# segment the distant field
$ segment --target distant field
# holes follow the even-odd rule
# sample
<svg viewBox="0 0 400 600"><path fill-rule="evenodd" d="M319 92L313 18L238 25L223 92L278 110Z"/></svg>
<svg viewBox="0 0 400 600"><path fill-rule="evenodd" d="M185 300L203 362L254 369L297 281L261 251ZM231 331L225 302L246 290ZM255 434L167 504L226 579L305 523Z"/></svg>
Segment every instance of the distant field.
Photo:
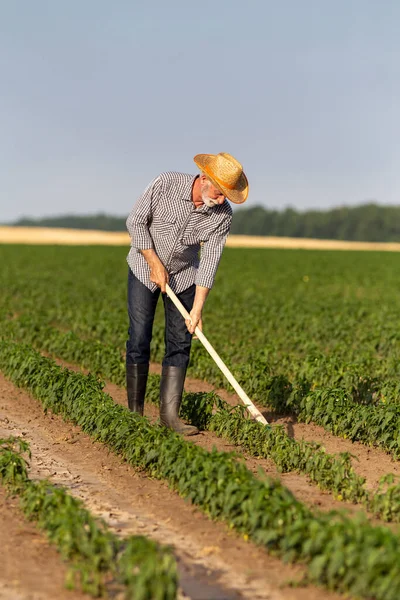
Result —
<svg viewBox="0 0 400 600"><path fill-rule="evenodd" d="M0 243L21 244L50 244L73 245L109 245L122 246L130 244L129 235L124 232L109 232L90 230L82 230L58 228L14 227L0 226ZM237 235L230 235L227 241L228 247L268 248L311 249L322 250L361 250L400 251L400 243L353 242L349 241L311 239L307 238L267 237Z"/></svg>

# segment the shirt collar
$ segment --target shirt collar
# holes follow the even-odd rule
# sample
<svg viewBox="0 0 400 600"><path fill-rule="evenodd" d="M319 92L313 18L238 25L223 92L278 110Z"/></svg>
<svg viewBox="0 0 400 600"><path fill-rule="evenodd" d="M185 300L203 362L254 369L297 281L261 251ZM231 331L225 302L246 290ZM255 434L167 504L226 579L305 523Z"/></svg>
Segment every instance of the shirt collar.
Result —
<svg viewBox="0 0 400 600"><path fill-rule="evenodd" d="M204 204L198 209L198 212L204 213L208 215L210 215L214 209L216 207L208 207L208 206Z"/></svg>
<svg viewBox="0 0 400 600"><path fill-rule="evenodd" d="M200 176L198 175L193 175L188 181L184 188L182 195L182 198L187 201L192 202L192 190L195 180Z"/></svg>

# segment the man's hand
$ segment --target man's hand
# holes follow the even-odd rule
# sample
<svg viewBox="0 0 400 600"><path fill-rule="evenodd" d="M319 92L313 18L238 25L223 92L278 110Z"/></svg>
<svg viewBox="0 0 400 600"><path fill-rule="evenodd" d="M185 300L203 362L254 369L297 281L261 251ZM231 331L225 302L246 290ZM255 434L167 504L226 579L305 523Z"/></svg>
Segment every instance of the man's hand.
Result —
<svg viewBox="0 0 400 600"><path fill-rule="evenodd" d="M166 293L166 284L169 283L169 275L161 261L159 264L154 264L150 269L150 278L151 282L155 283L157 286L161 288L162 293Z"/></svg>
<svg viewBox="0 0 400 600"><path fill-rule="evenodd" d="M155 283L161 290L164 294L166 291L166 284L169 283L169 276L167 271L154 250L152 249L147 249L145 250L141 250L141 252L148 264L150 269L150 278L151 282Z"/></svg>
<svg viewBox="0 0 400 600"><path fill-rule="evenodd" d="M193 334L197 326L202 332L202 312L204 304L210 290L205 287L196 285L195 296L192 309L190 313L190 320L186 318L185 322L189 332Z"/></svg>
<svg viewBox="0 0 400 600"><path fill-rule="evenodd" d="M197 310L193 309L192 310L189 314L190 314L190 319L186 319L185 322L189 332L193 334L197 326L198 328L199 326L200 331L202 331L202 313Z"/></svg>

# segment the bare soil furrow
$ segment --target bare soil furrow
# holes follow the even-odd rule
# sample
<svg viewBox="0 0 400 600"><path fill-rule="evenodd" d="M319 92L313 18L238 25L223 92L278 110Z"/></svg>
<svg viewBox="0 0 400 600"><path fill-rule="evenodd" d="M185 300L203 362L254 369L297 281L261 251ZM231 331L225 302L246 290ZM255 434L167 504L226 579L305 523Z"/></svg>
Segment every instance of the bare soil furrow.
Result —
<svg viewBox="0 0 400 600"><path fill-rule="evenodd" d="M103 517L116 532L122 534L143 533L162 543L173 545L181 567L182 581L190 591L190 598L212 599L241 597L277 600L316 600L322 597L331 600L340 596L312 587L293 589L286 584L300 577L303 571L300 567L289 566L270 556L262 549L244 540L221 523L211 521L202 513L172 491L162 482L150 479L140 472L134 470L100 443L95 443L77 427L65 422L58 416L50 413L46 416L38 402L0 376L0 435L21 435L30 442L33 454L32 474L66 486L75 494L83 499L86 505L93 513Z"/></svg>
<svg viewBox="0 0 400 600"><path fill-rule="evenodd" d="M47 540L45 534L36 528L34 524L27 521L18 507L18 499L7 496L4 489L0 487L0 539L1 557L0 580L0 600L89 600L90 596L79 592L66 590L64 584L67 569L56 550ZM0 437L4 431L0 429Z"/></svg>

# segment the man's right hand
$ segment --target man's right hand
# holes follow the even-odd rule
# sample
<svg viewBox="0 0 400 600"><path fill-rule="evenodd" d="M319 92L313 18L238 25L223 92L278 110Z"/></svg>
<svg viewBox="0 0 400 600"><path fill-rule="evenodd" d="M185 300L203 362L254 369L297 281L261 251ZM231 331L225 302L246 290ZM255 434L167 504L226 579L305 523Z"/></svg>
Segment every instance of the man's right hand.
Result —
<svg viewBox="0 0 400 600"><path fill-rule="evenodd" d="M150 269L150 278L151 282L155 283L161 290L164 294L166 291L166 285L169 281L169 277L168 273L163 264L157 255L154 249L144 249L146 250L141 250L141 252L148 264Z"/></svg>
<svg viewBox="0 0 400 600"><path fill-rule="evenodd" d="M169 276L167 271L161 261L159 264L155 264L151 266L150 271L150 278L151 282L155 283L157 286L161 288L162 293L166 293L166 285L169 281Z"/></svg>

